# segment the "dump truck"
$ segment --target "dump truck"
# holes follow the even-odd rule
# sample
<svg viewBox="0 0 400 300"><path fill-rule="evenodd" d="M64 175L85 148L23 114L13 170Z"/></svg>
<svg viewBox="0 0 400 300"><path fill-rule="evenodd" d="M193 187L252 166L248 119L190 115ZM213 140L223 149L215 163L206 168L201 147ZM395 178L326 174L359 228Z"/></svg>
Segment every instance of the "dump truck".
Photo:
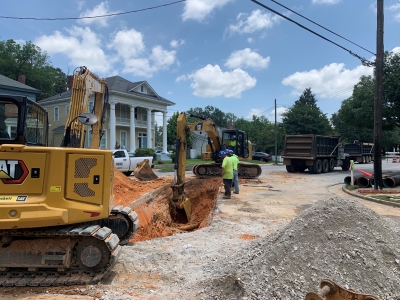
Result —
<svg viewBox="0 0 400 300"><path fill-rule="evenodd" d="M353 160L354 162L363 163L368 163L374 160L374 143L362 142L358 140L357 140L352 143L344 144L344 152L350 155L350 160Z"/></svg>
<svg viewBox="0 0 400 300"><path fill-rule="evenodd" d="M285 138L284 149L282 157L283 159L283 164L286 165L286 169L289 173L298 172L303 172L307 169L313 174L325 173L333 171L335 167L340 167L345 171L349 170L350 166L350 156L345 152L343 143L339 143L340 136L328 136L309 134L303 135L286 135Z"/></svg>

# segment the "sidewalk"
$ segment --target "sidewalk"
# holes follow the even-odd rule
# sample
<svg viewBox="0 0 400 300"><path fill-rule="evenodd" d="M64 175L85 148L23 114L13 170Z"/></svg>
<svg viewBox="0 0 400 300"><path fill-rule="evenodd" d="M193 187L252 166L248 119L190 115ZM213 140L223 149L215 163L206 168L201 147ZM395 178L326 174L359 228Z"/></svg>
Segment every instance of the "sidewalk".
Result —
<svg viewBox="0 0 400 300"><path fill-rule="evenodd" d="M397 202L380 199L374 198L373 196L381 195L384 196L399 196L400 198L400 186L395 188L386 188L382 190L376 190L372 187L368 188L361 188L352 190L348 190L344 184L341 189L346 193L353 196L363 199L390 206L399 207L400 209L400 203Z"/></svg>

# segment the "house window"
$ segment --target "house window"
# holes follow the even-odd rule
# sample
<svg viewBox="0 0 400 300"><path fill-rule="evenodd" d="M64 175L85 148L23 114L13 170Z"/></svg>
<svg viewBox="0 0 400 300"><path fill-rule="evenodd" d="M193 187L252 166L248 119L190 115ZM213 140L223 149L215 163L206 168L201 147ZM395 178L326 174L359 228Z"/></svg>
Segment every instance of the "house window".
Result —
<svg viewBox="0 0 400 300"><path fill-rule="evenodd" d="M143 93L147 93L146 89L147 88L143 86L145 85L141 85L140 88L140 92Z"/></svg>
<svg viewBox="0 0 400 300"><path fill-rule="evenodd" d="M127 148L127 132L125 131L120 131L120 144L123 149L126 148Z"/></svg>
<svg viewBox="0 0 400 300"><path fill-rule="evenodd" d="M70 105L66 105L66 116L68 116L70 111Z"/></svg>
<svg viewBox="0 0 400 300"><path fill-rule="evenodd" d="M140 148L147 148L147 134L145 133L139 133L138 141L139 147Z"/></svg>
<svg viewBox="0 0 400 300"><path fill-rule="evenodd" d="M100 141L100 149L107 149L107 130L104 130L103 128L103 135ZM87 129L87 134L88 148L91 148L92 144L92 131L90 128L88 131Z"/></svg>
<svg viewBox="0 0 400 300"><path fill-rule="evenodd" d="M59 107L54 107L54 121L59 121Z"/></svg>
<svg viewBox="0 0 400 300"><path fill-rule="evenodd" d="M88 113L92 113L93 111L94 105L94 101L89 101L88 109Z"/></svg>
<svg viewBox="0 0 400 300"><path fill-rule="evenodd" d="M120 115L121 119L126 119L127 117L127 110L128 106L126 105L121 104L120 109Z"/></svg>

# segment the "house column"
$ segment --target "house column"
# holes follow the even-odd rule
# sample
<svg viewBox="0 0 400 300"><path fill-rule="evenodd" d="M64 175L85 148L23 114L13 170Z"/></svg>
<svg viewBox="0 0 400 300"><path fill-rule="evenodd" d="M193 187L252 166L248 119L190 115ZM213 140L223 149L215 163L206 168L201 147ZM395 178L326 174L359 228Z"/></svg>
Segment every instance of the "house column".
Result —
<svg viewBox="0 0 400 300"><path fill-rule="evenodd" d="M148 108L147 109L147 148L153 148L152 145L152 128L151 123L152 125L152 118L151 120L152 115L151 113L152 109Z"/></svg>
<svg viewBox="0 0 400 300"><path fill-rule="evenodd" d="M130 150L131 152L135 152L136 148L136 137L135 119L135 106L130 106Z"/></svg>
<svg viewBox="0 0 400 300"><path fill-rule="evenodd" d="M116 139L116 122L115 107L115 103L110 103L110 148L111 150L115 149Z"/></svg>
<svg viewBox="0 0 400 300"><path fill-rule="evenodd" d="M167 112L165 112L167 111L163 112L163 153L167 153Z"/></svg>

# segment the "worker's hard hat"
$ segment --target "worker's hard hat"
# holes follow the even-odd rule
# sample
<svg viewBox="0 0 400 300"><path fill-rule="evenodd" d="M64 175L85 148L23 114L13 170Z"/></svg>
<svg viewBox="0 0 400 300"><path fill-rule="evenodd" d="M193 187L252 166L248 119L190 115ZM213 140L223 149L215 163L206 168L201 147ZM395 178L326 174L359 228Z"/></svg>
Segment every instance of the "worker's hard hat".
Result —
<svg viewBox="0 0 400 300"><path fill-rule="evenodd" d="M226 152L222 150L219 152L219 157L222 157L226 155Z"/></svg>
<svg viewBox="0 0 400 300"><path fill-rule="evenodd" d="M231 140L235 140L236 138L236 136L231 136Z"/></svg>
<svg viewBox="0 0 400 300"><path fill-rule="evenodd" d="M227 149L226 152L230 154L233 154L234 153L233 150L229 149Z"/></svg>

